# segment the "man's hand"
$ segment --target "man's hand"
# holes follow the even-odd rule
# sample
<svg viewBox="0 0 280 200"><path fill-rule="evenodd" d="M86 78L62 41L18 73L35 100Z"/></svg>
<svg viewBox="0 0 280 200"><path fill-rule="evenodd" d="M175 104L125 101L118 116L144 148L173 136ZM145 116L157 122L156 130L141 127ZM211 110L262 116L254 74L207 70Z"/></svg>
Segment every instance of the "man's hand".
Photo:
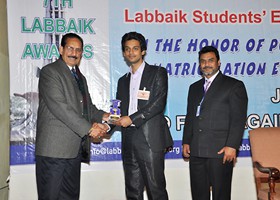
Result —
<svg viewBox="0 0 280 200"><path fill-rule="evenodd" d="M188 158L190 157L190 145L188 144L183 144L183 150L182 148L183 157Z"/></svg>
<svg viewBox="0 0 280 200"><path fill-rule="evenodd" d="M129 116L122 116L121 118L120 116L120 120L119 118L115 123L115 125L119 126L126 127L130 126L132 123L132 121Z"/></svg>
<svg viewBox="0 0 280 200"><path fill-rule="evenodd" d="M226 161L231 162L233 161L235 164L236 158L236 149L229 147L225 146L227 147L224 147L217 153L220 154L224 153L223 161L223 165Z"/></svg>
<svg viewBox="0 0 280 200"><path fill-rule="evenodd" d="M106 132L107 132L108 128L105 124L95 123L94 122L89 132L89 136L93 138L94 139L98 138L100 141Z"/></svg>
<svg viewBox="0 0 280 200"><path fill-rule="evenodd" d="M109 119L110 113L104 113L102 119L102 120L107 122Z"/></svg>
<svg viewBox="0 0 280 200"><path fill-rule="evenodd" d="M110 128L108 124L104 123L101 124L101 123L96 124L103 130L106 132L103 134L106 134Z"/></svg>

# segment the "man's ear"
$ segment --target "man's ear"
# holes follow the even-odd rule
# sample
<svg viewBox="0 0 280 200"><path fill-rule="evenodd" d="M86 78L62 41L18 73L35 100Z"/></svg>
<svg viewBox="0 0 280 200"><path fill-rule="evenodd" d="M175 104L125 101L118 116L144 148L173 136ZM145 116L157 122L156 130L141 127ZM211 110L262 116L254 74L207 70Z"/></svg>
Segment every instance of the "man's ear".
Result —
<svg viewBox="0 0 280 200"><path fill-rule="evenodd" d="M63 50L64 50L62 46L60 46L59 49L60 56L61 55L63 54Z"/></svg>
<svg viewBox="0 0 280 200"><path fill-rule="evenodd" d="M142 56L143 56L147 53L146 52L144 49L142 52Z"/></svg>

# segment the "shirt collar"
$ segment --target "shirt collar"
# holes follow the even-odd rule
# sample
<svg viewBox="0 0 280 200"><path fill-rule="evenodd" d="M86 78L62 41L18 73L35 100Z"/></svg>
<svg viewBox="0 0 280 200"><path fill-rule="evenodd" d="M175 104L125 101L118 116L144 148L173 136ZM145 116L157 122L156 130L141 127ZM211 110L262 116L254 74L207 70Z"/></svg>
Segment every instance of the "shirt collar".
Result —
<svg viewBox="0 0 280 200"><path fill-rule="evenodd" d="M139 68L136 70L134 74L143 74L144 69L145 65L145 62L143 61ZM132 68L130 65L130 69L129 71L132 75L133 73L132 72Z"/></svg>
<svg viewBox="0 0 280 200"><path fill-rule="evenodd" d="M77 67L73 66L74 67L67 65L70 70L75 69L76 71L76 68Z"/></svg>
<svg viewBox="0 0 280 200"><path fill-rule="evenodd" d="M213 82L216 77L219 73L221 71L218 70L215 74L208 79L205 77L205 80L212 82Z"/></svg>

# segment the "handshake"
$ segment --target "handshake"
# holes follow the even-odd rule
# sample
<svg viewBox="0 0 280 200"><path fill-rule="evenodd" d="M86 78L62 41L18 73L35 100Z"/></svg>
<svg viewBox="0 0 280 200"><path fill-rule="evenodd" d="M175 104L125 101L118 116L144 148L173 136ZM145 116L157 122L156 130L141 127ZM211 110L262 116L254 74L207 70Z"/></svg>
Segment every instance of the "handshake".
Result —
<svg viewBox="0 0 280 200"><path fill-rule="evenodd" d="M102 138L107 138L109 134L106 133L109 131L110 127L107 123L93 123L91 128L90 129L88 134L91 138L94 143L99 143L104 139ZM108 121L108 120L110 113L104 113L102 120L104 121Z"/></svg>
<svg viewBox="0 0 280 200"><path fill-rule="evenodd" d="M92 138L93 142L101 142L103 138L105 138L109 129L109 128L108 124L94 123L93 124L90 130L89 131L89 136Z"/></svg>

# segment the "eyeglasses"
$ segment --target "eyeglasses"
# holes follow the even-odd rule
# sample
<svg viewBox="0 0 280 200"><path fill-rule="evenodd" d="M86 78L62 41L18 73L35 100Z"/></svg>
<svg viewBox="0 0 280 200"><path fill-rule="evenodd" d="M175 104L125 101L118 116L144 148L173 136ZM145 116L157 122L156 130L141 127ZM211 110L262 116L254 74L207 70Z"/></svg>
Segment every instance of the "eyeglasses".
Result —
<svg viewBox="0 0 280 200"><path fill-rule="evenodd" d="M83 52L84 51L80 48L76 48L69 46L65 46L66 50L71 53L75 52L79 54Z"/></svg>

